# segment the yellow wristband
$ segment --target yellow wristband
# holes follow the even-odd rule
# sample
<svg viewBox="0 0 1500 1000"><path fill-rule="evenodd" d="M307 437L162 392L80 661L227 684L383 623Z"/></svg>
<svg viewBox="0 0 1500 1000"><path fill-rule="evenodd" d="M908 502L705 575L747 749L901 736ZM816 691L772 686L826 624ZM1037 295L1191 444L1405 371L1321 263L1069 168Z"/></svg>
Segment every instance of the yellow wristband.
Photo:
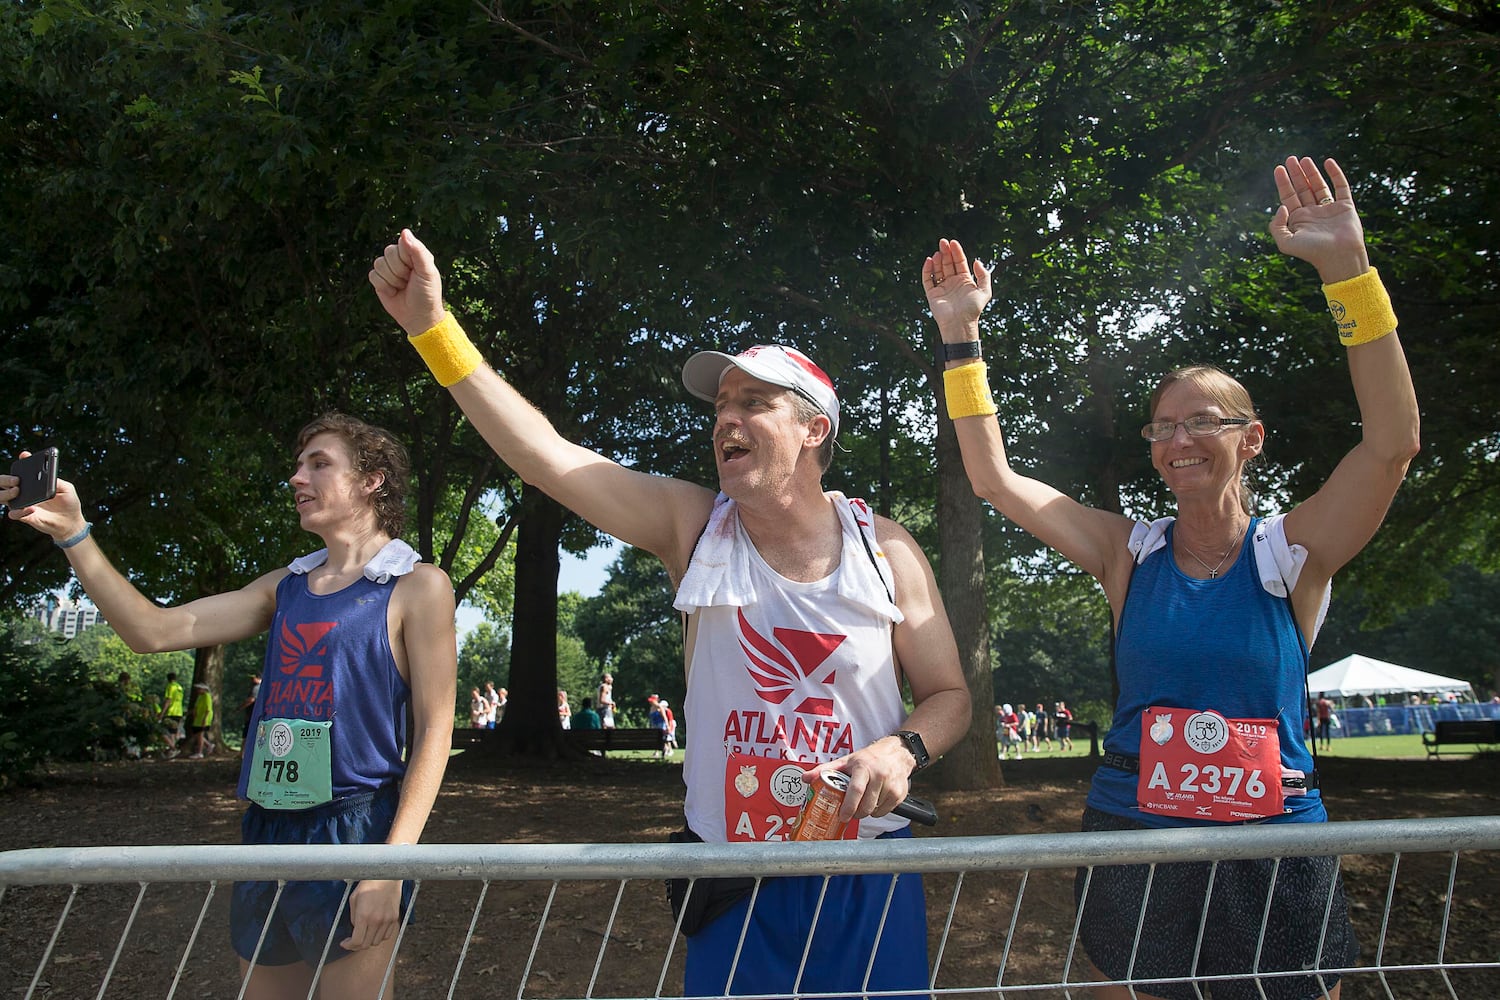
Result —
<svg viewBox="0 0 1500 1000"><path fill-rule="evenodd" d="M1354 278L1322 286L1342 344L1347 347L1368 343L1386 336L1396 329L1397 321L1387 293L1375 268L1371 267L1368 271Z"/></svg>
<svg viewBox="0 0 1500 1000"><path fill-rule="evenodd" d="M431 329L409 339L441 386L449 387L466 378L483 362L482 356L470 341L451 313L445 313L443 319Z"/></svg>
<svg viewBox="0 0 1500 1000"><path fill-rule="evenodd" d="M997 411L990 389L987 377L987 366L982 362L978 362L944 370L944 384L948 415L950 419L956 420L965 417L994 415Z"/></svg>

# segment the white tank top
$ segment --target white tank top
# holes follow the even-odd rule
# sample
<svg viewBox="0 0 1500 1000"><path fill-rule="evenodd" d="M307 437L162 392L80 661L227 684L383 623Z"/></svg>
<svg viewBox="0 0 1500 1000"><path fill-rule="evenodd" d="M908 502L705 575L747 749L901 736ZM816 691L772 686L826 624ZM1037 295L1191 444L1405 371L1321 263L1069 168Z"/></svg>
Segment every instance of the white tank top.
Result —
<svg viewBox="0 0 1500 1000"><path fill-rule="evenodd" d="M806 767L845 755L898 730L906 715L897 680L891 638L892 618L840 595L839 580L855 550L863 554L863 544L856 535L854 551L846 544L841 565L831 576L809 584L788 580L765 564L735 516L734 543L749 552L745 565L758 600L746 606L716 605L695 610L684 717L689 727L684 767L687 824L706 842L726 842L724 776L731 753L802 762ZM889 815L860 821L860 838L869 838L907 825L908 820ZM852 521L840 519L848 536Z"/></svg>

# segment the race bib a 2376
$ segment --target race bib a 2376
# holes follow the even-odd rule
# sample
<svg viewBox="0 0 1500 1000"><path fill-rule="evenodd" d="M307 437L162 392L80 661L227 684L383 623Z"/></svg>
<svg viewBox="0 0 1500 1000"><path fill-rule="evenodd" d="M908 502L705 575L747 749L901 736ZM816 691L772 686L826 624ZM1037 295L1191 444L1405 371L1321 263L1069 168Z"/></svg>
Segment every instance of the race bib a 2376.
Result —
<svg viewBox="0 0 1500 1000"><path fill-rule="evenodd" d="M1230 719L1214 711L1152 706L1142 716L1137 803L1142 810L1181 817L1222 822L1238 822L1280 815L1284 804L1277 720L1271 719Z"/></svg>

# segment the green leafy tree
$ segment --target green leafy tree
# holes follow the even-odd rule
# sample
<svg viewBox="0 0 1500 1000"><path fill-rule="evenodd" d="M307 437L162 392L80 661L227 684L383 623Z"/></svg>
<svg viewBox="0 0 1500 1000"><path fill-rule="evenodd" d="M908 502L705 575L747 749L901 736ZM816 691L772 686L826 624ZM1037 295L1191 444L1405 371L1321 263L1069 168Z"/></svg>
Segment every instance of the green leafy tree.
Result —
<svg viewBox="0 0 1500 1000"><path fill-rule="evenodd" d="M994 688L998 701L1034 705L1040 701L1049 707L1059 699L1073 705L1082 701L1108 701L1112 699L1109 652L1110 613L1093 578L1074 573L1027 580L1013 576L1001 576L991 621L994 631L990 645L995 657Z"/></svg>
<svg viewBox="0 0 1500 1000"><path fill-rule="evenodd" d="M600 676L598 664L587 652L582 641L574 635L560 634L557 639L558 675L558 688L568 693L570 706L574 712L579 710L583 697L594 699Z"/></svg>
<svg viewBox="0 0 1500 1000"><path fill-rule="evenodd" d="M1182 359L1211 360L1245 376L1274 434L1261 486L1269 504L1306 495L1357 437L1349 394L1311 277L1275 257L1263 236L1270 164L1289 152L1338 153L1349 172L1399 312L1424 411L1424 450L1376 543L1345 573L1384 618L1438 594L1450 560L1492 570L1496 488L1494 205L1494 14L1478 3L1303 6L1275 3L1009 5L1002 11L863 5L576 4L262 4L251 10L139 0L121 6L57 0L0 7L0 331L19 349L0 353L0 376L21 393L0 424L6 451L57 441L111 552L158 601L189 599L281 564L304 543L276 507L288 439L310 414L338 407L388 426L411 446L417 476L412 537L466 597L513 551L516 729L505 736L513 748L556 753L556 549L586 550L595 535L504 470L375 310L364 277L371 255L409 224L440 253L452 302L490 361L571 437L641 469L710 482L705 415L675 383L686 350L783 339L805 346L845 388L850 449L829 481L910 522L933 553L975 701L975 728L946 768L956 784L998 782L985 713L992 697L986 573L1028 573L1047 559L1014 530L986 531L944 419L929 420L937 373L914 266L940 235L954 235L995 265L998 293L987 320L990 372L1018 463L1084 500L1134 514L1167 507L1134 436L1149 381ZM67 570L44 538L0 532L0 597L12 601L62 585ZM463 560L479 521L496 529Z"/></svg>
<svg viewBox="0 0 1500 1000"><path fill-rule="evenodd" d="M607 579L599 594L582 602L575 619L575 628L590 655L614 677L613 697L622 710L639 715L649 694L656 693L681 707L685 693L681 619L672 606L674 589L662 563L650 554L627 545L609 568Z"/></svg>
<svg viewBox="0 0 1500 1000"><path fill-rule="evenodd" d="M1445 575L1446 592L1432 603L1408 610L1395 619L1384 621L1372 611L1373 598L1357 586L1336 589L1327 620L1311 653L1313 670L1351 654L1359 653L1439 675L1457 677L1470 682L1478 699L1487 700L1500 690L1500 586L1500 573L1484 573L1471 566L1456 566Z"/></svg>
<svg viewBox="0 0 1500 1000"><path fill-rule="evenodd" d="M395 211L412 212L412 190L371 187L375 148L398 151L412 138L407 122L388 119L372 86L347 86L349 72L374 73L390 56L447 68L446 37L464 37L475 11L455 3L434 12L451 23L417 44L402 13L296 17L282 4L242 17L225 9L146 3L106 11L61 1L42 9L23 5L0 12L0 37L8 47L4 154L8 246L0 267L0 324L33 346L0 361L29 394L13 411L29 421L2 428L8 450L51 439L63 445L65 473L77 483L109 551L154 599L175 603L232 588L306 548L287 502L288 442L301 422L322 410L338 408L389 426L412 446L417 474L412 535L423 555L452 570L461 600L485 575L510 535L480 529L492 550L473 555L465 505L494 488L494 460L465 433L447 396L411 394L408 382L428 390L398 339L371 337L365 267ZM0 536L0 594L36 594L59 584L67 566L40 535L12 531ZM200 650L195 675L222 695L222 650ZM47 250L44 230L66 219L73 227L69 248ZM269 74L256 60L268 52L299 53L307 62L277 61ZM376 111L354 111L348 99L372 100Z"/></svg>
<svg viewBox="0 0 1500 1000"><path fill-rule="evenodd" d="M121 674L129 674L144 692L158 691L164 686L167 672L175 672L185 680L192 677L193 657L185 652L138 654L132 651L108 624L99 623L89 628L67 642L68 649L90 668L92 678L112 682Z"/></svg>
<svg viewBox="0 0 1500 1000"><path fill-rule="evenodd" d="M117 684L114 675L101 679L75 643L61 641L9 620L0 621L0 789L31 780L48 761L108 760L141 755L149 747L156 730L154 716Z"/></svg>
<svg viewBox="0 0 1500 1000"><path fill-rule="evenodd" d="M570 707L577 712L584 697L594 698L602 673L599 664L589 651L578 630L578 619L587 602L578 592L559 593L557 601L558 615L557 654L558 688L568 693Z"/></svg>
<svg viewBox="0 0 1500 1000"><path fill-rule="evenodd" d="M492 621L483 620L466 635L459 651L456 716L467 721L470 706L471 690L476 688L482 692L487 682L493 682L497 688L509 685L511 640L508 630Z"/></svg>

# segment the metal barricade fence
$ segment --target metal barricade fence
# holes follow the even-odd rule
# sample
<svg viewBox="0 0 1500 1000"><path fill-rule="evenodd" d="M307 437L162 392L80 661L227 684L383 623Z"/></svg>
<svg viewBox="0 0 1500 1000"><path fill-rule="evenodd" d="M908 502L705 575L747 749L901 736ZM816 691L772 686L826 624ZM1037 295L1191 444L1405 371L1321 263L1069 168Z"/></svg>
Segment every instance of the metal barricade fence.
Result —
<svg viewBox="0 0 1500 1000"><path fill-rule="evenodd" d="M346 846L223 846L60 848L0 852L0 997L242 997L239 967L225 940L228 884L234 880L403 878L416 880L415 920L400 927L394 963L400 993L407 997L634 998L661 1000L681 996L683 940L663 898L664 878L919 873L926 878L932 997L1088 997L1089 965L1079 945L1073 894L1074 870L1121 864L1210 863L1242 859L1340 855L1363 956L1354 967L1314 970L1343 976L1341 998L1500 997L1500 928L1493 852L1500 851L1500 816L1204 829L911 839L811 844L710 845L626 844ZM1271 996L1284 972L1262 971L1253 978L1256 996ZM1213 997L1215 976L1185 982L1197 997ZM1165 981L1127 977L1114 984L1147 992ZM814 998L830 994L793 991L792 996Z"/></svg>
<svg viewBox="0 0 1500 1000"><path fill-rule="evenodd" d="M1336 710L1340 725L1329 734L1335 738L1371 736L1406 735L1419 736L1434 729L1436 721L1456 721L1490 719L1500 719L1500 703L1446 703L1438 704L1399 705L1363 708L1345 706Z"/></svg>

